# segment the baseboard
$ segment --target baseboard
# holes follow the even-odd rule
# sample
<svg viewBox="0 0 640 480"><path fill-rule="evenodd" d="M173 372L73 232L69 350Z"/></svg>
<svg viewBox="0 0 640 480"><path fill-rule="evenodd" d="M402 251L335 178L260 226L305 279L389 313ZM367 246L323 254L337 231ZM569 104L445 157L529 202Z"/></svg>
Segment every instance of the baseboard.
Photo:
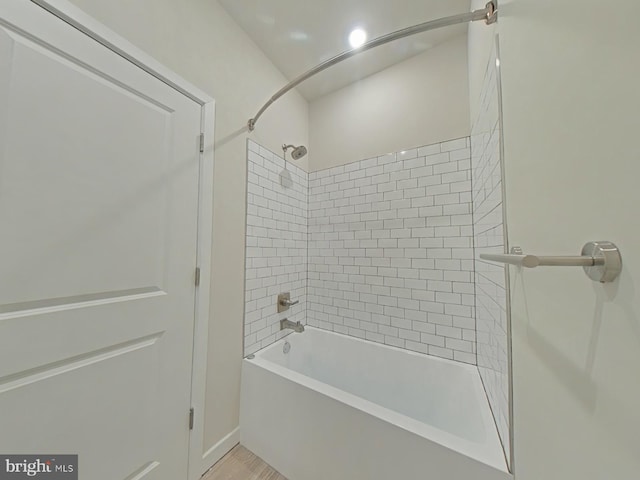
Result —
<svg viewBox="0 0 640 480"><path fill-rule="evenodd" d="M240 427L237 427L207 451L202 458L202 463L201 474L203 474L207 471L227 453L237 444L240 442Z"/></svg>

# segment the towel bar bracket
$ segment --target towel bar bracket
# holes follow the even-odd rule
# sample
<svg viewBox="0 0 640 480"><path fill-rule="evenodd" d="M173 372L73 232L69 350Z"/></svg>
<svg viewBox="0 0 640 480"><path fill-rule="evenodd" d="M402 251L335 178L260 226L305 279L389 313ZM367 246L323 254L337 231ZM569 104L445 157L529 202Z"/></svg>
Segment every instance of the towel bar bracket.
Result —
<svg viewBox="0 0 640 480"><path fill-rule="evenodd" d="M598 282L605 283L611 282L617 278L622 269L622 261L620 252L616 245L610 242L604 241L598 242L589 242L584 245L582 252L582 256L590 256L596 260L600 259L600 262L595 261L593 266L583 266L584 270L588 277L593 280Z"/></svg>

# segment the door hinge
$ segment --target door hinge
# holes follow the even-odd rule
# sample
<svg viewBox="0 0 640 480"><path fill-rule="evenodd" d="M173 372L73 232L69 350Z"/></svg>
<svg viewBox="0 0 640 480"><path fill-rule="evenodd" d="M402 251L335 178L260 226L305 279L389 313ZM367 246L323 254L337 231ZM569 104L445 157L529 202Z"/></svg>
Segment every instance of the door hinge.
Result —
<svg viewBox="0 0 640 480"><path fill-rule="evenodd" d="M195 272L195 286L199 286L200 284L200 282L201 272L199 267L196 267Z"/></svg>
<svg viewBox="0 0 640 480"><path fill-rule="evenodd" d="M201 133L200 136L200 153L204 153L205 141L205 137L204 133Z"/></svg>
<svg viewBox="0 0 640 480"><path fill-rule="evenodd" d="M193 430L194 426L194 408L190 408L189 415L189 430Z"/></svg>

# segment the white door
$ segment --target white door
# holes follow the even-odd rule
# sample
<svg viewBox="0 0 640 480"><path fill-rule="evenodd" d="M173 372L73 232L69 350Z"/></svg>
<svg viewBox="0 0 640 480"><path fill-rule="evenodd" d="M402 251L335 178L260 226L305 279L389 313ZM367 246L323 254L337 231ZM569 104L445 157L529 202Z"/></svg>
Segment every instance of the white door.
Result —
<svg viewBox="0 0 640 480"><path fill-rule="evenodd" d="M79 454L79 478L90 480L151 479L178 480L187 478L190 392L193 341L199 156L198 138L201 127L201 106L35 4L25 0L0 1L0 454Z"/></svg>

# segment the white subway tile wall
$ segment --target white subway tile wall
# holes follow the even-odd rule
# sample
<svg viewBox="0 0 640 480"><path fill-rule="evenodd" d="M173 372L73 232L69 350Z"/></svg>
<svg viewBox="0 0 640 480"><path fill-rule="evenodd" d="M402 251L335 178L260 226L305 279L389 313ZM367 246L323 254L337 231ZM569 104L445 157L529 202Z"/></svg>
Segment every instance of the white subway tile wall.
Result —
<svg viewBox="0 0 640 480"><path fill-rule="evenodd" d="M472 364L476 364L476 348L473 245L471 192L470 139L467 137L365 160L309 174L309 220L307 321L310 325L377 342Z"/></svg>
<svg viewBox="0 0 640 480"><path fill-rule="evenodd" d="M308 174L292 163L249 140L248 150L247 212L244 355L251 354L288 334L292 330L280 331L279 322L283 318L304 323L307 299ZM277 313L277 295L282 292L290 292L291 299L300 301L285 312Z"/></svg>
<svg viewBox="0 0 640 480"><path fill-rule="evenodd" d="M477 346L478 367L493 413L507 458L509 460L509 387L505 266L479 260L479 253L503 253L505 243L503 226L502 177L500 157L500 130L496 57L494 48L485 76L479 116L472 126L472 164L475 261Z"/></svg>

